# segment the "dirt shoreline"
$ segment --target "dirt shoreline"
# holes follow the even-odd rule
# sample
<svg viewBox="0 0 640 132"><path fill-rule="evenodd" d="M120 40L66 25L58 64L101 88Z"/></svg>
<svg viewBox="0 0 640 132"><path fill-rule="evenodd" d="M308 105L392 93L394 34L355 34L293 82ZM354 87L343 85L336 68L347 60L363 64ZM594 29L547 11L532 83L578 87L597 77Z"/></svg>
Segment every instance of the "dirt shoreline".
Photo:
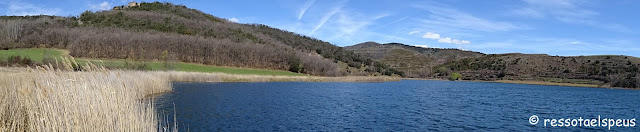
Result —
<svg viewBox="0 0 640 132"><path fill-rule="evenodd" d="M636 90L640 90L640 89L628 88L616 87L602 86L594 84L585 84L565 83L548 82L540 81L531 81L511 80L500 80L492 81L472 80L461 80L459 81L472 82L486 82L499 83L520 84L536 85L557 86L563 86L578 87L593 88L614 89L623 89ZM444 81L448 81L450 80L443 79L439 79L433 78L429 79L417 78L403 78L401 79L412 80L423 80Z"/></svg>

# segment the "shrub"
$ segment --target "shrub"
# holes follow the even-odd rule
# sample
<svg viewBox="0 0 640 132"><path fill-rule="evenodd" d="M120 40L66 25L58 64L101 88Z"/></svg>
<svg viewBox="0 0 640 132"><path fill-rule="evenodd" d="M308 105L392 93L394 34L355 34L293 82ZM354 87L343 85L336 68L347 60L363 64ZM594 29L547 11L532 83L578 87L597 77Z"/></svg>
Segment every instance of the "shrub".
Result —
<svg viewBox="0 0 640 132"><path fill-rule="evenodd" d="M450 71L448 68L444 67L440 67L436 69L436 73L439 73L439 75L444 76L445 76L449 75Z"/></svg>
<svg viewBox="0 0 640 132"><path fill-rule="evenodd" d="M33 65L33 61L30 58L18 56L11 56L7 59L7 63L9 64L16 65Z"/></svg>
<svg viewBox="0 0 640 132"><path fill-rule="evenodd" d="M459 73L456 72L452 73L449 79L450 80L452 81L462 79L462 75Z"/></svg>
<svg viewBox="0 0 640 132"><path fill-rule="evenodd" d="M169 58L169 54L167 50L164 50L162 53L161 59L163 62L163 66L165 69L163 70L174 70L176 68L176 64L172 62L171 61Z"/></svg>
<svg viewBox="0 0 640 132"><path fill-rule="evenodd" d="M295 58L293 58L289 60L289 71L297 73L300 73L302 71L302 67L299 59Z"/></svg>
<svg viewBox="0 0 640 132"><path fill-rule="evenodd" d="M362 67L363 66L359 63L353 61L349 61L351 62L348 62L348 66L358 68L358 69Z"/></svg>
<svg viewBox="0 0 640 132"><path fill-rule="evenodd" d="M147 63L147 62L139 60L137 61L130 61L128 60L124 62L124 67L123 67L124 69L141 70L151 70L151 69Z"/></svg>
<svg viewBox="0 0 640 132"><path fill-rule="evenodd" d="M498 78L502 78L506 76L506 72L504 71L500 72L497 76Z"/></svg>

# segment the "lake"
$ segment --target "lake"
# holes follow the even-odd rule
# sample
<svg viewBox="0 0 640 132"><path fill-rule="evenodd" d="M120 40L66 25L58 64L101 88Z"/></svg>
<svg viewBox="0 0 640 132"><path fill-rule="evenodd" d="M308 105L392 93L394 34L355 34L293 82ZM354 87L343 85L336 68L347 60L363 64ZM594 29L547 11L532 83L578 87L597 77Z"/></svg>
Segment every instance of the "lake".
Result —
<svg viewBox="0 0 640 132"><path fill-rule="evenodd" d="M607 126L588 127L584 126L552 127L550 121L543 125L543 119L579 118L592 119L605 118L626 120L629 127L610 127L614 131L640 131L640 126L630 127L629 119L638 118L640 107L640 91L636 90L589 88L496 83L413 80L403 80L398 82L366 83L302 82L227 83L173 83L174 92L155 98L158 112L167 114L171 124L175 114L180 131L384 131L589 131L594 130L610 131ZM534 115L539 116L537 125L531 125L530 118Z"/></svg>

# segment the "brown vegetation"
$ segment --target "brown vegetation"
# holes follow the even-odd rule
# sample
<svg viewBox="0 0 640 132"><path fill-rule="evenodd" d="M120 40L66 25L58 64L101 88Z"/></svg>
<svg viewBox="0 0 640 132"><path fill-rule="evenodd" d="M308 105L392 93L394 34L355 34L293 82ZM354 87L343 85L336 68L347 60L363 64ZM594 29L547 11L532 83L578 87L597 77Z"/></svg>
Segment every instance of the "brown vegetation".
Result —
<svg viewBox="0 0 640 132"><path fill-rule="evenodd" d="M0 60L0 65L5 66L33 66L34 64L34 63L30 58L18 56L11 56L7 58L6 63L4 60Z"/></svg>
<svg viewBox="0 0 640 132"><path fill-rule="evenodd" d="M83 13L78 17L32 16L23 17L7 16L1 17L2 29L0 36L11 38L2 40L0 47L4 49L41 47L67 49L73 57L128 59L137 60L161 60L165 50L173 60L185 62L221 66L244 67L283 70L305 73L314 75L335 76L353 75L365 71L353 71L337 67L338 62L348 63L350 67L367 67L374 69L374 63L340 47L309 37L259 24L238 24L180 5L156 2L144 2L137 6L106 11L94 12L88 11ZM368 75L383 71L391 71L388 67L381 70L369 70Z"/></svg>
<svg viewBox="0 0 640 132"><path fill-rule="evenodd" d="M21 32L23 27L22 24L23 21L21 20L0 20L0 44L14 42L23 34Z"/></svg>

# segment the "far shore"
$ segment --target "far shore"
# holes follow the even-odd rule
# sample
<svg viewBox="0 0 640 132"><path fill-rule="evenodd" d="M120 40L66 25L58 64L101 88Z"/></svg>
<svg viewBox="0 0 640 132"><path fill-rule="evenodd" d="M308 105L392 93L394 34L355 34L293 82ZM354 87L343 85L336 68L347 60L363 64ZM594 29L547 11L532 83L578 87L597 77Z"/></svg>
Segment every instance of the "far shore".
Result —
<svg viewBox="0 0 640 132"><path fill-rule="evenodd" d="M607 85L603 86L598 85L594 84L584 84L566 83L557 83L553 82L535 81L529 81L511 80L497 80L495 81L486 81L489 82L505 83L522 84L541 85L560 86L582 87L591 88L595 88L614 89L621 89L636 90L640 90L640 89L631 88L615 87L611 87Z"/></svg>
<svg viewBox="0 0 640 132"><path fill-rule="evenodd" d="M594 88L615 89L623 89L636 90L640 90L640 89L628 88L616 87L612 87L594 84L586 84L566 83L549 82L541 81L534 81L528 80L530 81L516 80L498 80L492 81L472 80L461 80L459 81L476 82L487 82L500 83L521 84L537 85L558 86L562 86L579 87ZM427 79L423 78L403 78L401 79L412 80L425 80L444 81L448 81L450 80L443 79L431 78Z"/></svg>
<svg viewBox="0 0 640 132"><path fill-rule="evenodd" d="M594 84L584 84L566 83L549 82L541 81L531 81L513 80L497 80L495 81L486 81L489 82L508 83L521 84L527 84L538 85L542 85L561 86L567 86L580 87L599 88L609 88L607 87L602 87L598 85Z"/></svg>
<svg viewBox="0 0 640 132"><path fill-rule="evenodd" d="M174 78L171 80L178 82L290 82L294 81L303 82L377 82L400 81L401 79L412 80L425 80L444 81L448 81L450 80L435 78L404 78L384 76L354 76L332 77L308 76L278 76L256 75L239 75L235 74L213 73L185 72L175 71L169 71L169 73L185 75L189 75L188 79L180 78ZM477 82L491 82L500 83L523 84L539 85L562 86L597 88L622 89L634 89L632 88L610 87L606 85L588 84L564 83L551 82L527 80L497 80L493 81L471 80L462 80L460 81ZM19 67L0 67L0 72L21 72L28 71L29 68ZM148 71L151 72L163 72L161 71ZM211 81L210 78L216 78Z"/></svg>

